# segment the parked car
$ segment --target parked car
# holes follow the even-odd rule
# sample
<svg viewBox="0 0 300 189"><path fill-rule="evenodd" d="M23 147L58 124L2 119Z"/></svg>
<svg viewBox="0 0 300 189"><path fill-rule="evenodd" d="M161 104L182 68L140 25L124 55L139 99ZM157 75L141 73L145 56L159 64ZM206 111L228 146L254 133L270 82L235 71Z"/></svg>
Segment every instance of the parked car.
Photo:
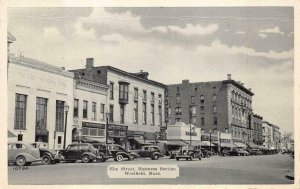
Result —
<svg viewBox="0 0 300 189"><path fill-rule="evenodd" d="M39 149L40 153L40 156L42 160L43 164L52 164L59 163L61 159L61 157L58 152L59 151L51 150L48 147L48 143L40 142L33 142L35 143L31 143L31 147L32 146L35 148Z"/></svg>
<svg viewBox="0 0 300 189"><path fill-rule="evenodd" d="M210 158L208 157L212 156L212 152L208 151L207 149L201 148L202 156L204 158Z"/></svg>
<svg viewBox="0 0 300 189"><path fill-rule="evenodd" d="M220 155L223 156L227 156L231 154L229 154L230 150L229 149L225 149L223 150L222 150Z"/></svg>
<svg viewBox="0 0 300 189"><path fill-rule="evenodd" d="M59 154L61 155L61 159L67 162L71 162L73 163L77 161L78 160L82 160L83 163L86 163L91 162L98 159L99 157L99 151L90 144L86 143L81 143L77 144L69 144L67 148L63 150L59 150Z"/></svg>
<svg viewBox="0 0 300 189"><path fill-rule="evenodd" d="M41 160L40 156L40 152L38 149L34 148L30 145L20 142L10 142L12 143L8 143L8 163L12 163L17 165L20 166L28 166L32 164L32 162L40 162Z"/></svg>
<svg viewBox="0 0 300 189"><path fill-rule="evenodd" d="M174 150L170 151L170 159L175 159L177 153L178 155L179 151L179 148L178 150Z"/></svg>
<svg viewBox="0 0 300 189"><path fill-rule="evenodd" d="M158 160L159 158L164 156L158 146L152 145L147 146L149 145L145 146L142 146L142 147L138 153L139 156L143 158L151 158L153 160Z"/></svg>
<svg viewBox="0 0 300 189"><path fill-rule="evenodd" d="M177 162L178 160L183 158L187 160L191 160L191 161L195 158L199 158L199 160L201 160L201 156L202 156L201 150L197 149L193 146L186 146L181 148L180 147L179 153L177 153L175 158L176 158Z"/></svg>
<svg viewBox="0 0 300 189"><path fill-rule="evenodd" d="M249 151L249 155L262 155L263 153L258 149L250 149Z"/></svg>
<svg viewBox="0 0 300 189"><path fill-rule="evenodd" d="M112 144L96 143L91 144L97 149L99 150L99 160L103 162L110 158L112 158L116 161L123 161L125 157L126 158L129 160L133 160L139 156L138 154L128 151L121 146L116 144Z"/></svg>
<svg viewBox="0 0 300 189"><path fill-rule="evenodd" d="M239 152L235 149L232 149L230 150L226 153L230 156L239 156Z"/></svg>
<svg viewBox="0 0 300 189"><path fill-rule="evenodd" d="M250 153L243 149L236 149L238 153L239 156L248 156L249 154Z"/></svg>

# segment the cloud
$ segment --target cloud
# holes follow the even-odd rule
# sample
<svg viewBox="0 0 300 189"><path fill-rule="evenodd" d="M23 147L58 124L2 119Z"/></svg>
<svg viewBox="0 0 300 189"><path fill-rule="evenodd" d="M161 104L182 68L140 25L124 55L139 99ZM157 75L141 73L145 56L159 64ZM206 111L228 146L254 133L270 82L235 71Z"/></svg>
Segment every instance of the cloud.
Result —
<svg viewBox="0 0 300 189"><path fill-rule="evenodd" d="M265 38L268 36L265 34L261 33L257 34L260 36L258 37Z"/></svg>
<svg viewBox="0 0 300 189"><path fill-rule="evenodd" d="M75 29L75 33L73 35L74 38L80 38L84 40L95 40L96 38L95 30L94 28L90 28L89 30L84 29L83 27L83 23L79 21L74 24Z"/></svg>
<svg viewBox="0 0 300 189"><path fill-rule="evenodd" d="M275 26L277 27L265 29L258 31L261 33L272 33L284 35L284 32L280 31L279 27Z"/></svg>
<svg viewBox="0 0 300 189"><path fill-rule="evenodd" d="M218 26L217 24L212 24L206 27L198 24L197 25L187 24L186 27L183 28L178 26L161 26L152 28L151 31L157 31L163 33L171 32L175 32L180 34L188 36L193 35L199 35L203 36L204 35L208 35L213 33L217 31L219 27Z"/></svg>
<svg viewBox="0 0 300 189"><path fill-rule="evenodd" d="M116 43L114 42L120 43L126 41L126 40L122 35L117 33L112 33L114 34L106 35L102 36L100 40L104 42L109 42Z"/></svg>
<svg viewBox="0 0 300 189"><path fill-rule="evenodd" d="M43 36L44 42L53 44L57 44L61 43L65 41L65 37L59 32L58 28L54 27L45 27L43 32Z"/></svg>

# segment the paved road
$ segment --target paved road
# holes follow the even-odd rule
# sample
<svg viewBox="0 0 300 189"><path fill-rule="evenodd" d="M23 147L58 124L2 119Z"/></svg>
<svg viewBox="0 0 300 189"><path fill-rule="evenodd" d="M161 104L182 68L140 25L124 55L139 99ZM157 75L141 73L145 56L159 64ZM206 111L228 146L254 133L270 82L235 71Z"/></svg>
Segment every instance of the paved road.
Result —
<svg viewBox="0 0 300 189"><path fill-rule="evenodd" d="M91 163L87 164L81 163L62 163L54 165L36 165L30 166L28 170L20 171L13 170L14 166L9 166L8 172L9 184L292 184L292 181L285 178L286 172L289 170L293 170L294 166L293 159L287 155L276 154L276 155L255 156L241 157L221 157L215 156L207 159L188 161L183 160L181 161L172 160L165 158L157 160L140 159L133 161L114 162L112 159L104 163ZM175 179L112 179L107 177L107 166L113 164L177 164L180 170L180 176Z"/></svg>

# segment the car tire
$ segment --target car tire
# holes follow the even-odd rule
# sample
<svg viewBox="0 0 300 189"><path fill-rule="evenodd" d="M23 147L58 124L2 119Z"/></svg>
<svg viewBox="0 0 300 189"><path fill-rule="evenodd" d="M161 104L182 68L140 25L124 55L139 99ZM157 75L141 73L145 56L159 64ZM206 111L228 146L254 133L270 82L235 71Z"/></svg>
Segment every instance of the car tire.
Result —
<svg viewBox="0 0 300 189"><path fill-rule="evenodd" d="M20 166L24 166L26 163L26 158L23 156L18 156L15 161L16 165Z"/></svg>
<svg viewBox="0 0 300 189"><path fill-rule="evenodd" d="M99 156L100 157L96 160L99 162L103 162L104 158L105 159L103 155L103 154L100 153Z"/></svg>
<svg viewBox="0 0 300 189"><path fill-rule="evenodd" d="M83 163L89 163L90 162L90 158L89 155L83 155L81 159Z"/></svg>
<svg viewBox="0 0 300 189"><path fill-rule="evenodd" d="M119 162L122 161L123 161L124 157L123 159L123 156L120 154L116 156L115 160Z"/></svg>
<svg viewBox="0 0 300 189"><path fill-rule="evenodd" d="M156 154L154 154L152 160L158 160L159 158L160 157Z"/></svg>
<svg viewBox="0 0 300 189"><path fill-rule="evenodd" d="M176 158L176 161L179 161L179 158Z"/></svg>
<svg viewBox="0 0 300 189"><path fill-rule="evenodd" d="M51 158L48 154L44 154L42 157L42 163L46 165L52 164L51 163Z"/></svg>

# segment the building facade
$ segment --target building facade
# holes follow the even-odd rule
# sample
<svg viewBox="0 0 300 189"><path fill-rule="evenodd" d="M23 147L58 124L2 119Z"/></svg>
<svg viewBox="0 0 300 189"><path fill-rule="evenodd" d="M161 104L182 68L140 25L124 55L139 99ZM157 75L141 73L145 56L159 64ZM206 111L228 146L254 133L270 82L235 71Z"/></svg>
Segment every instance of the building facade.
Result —
<svg viewBox="0 0 300 189"><path fill-rule="evenodd" d="M258 145L262 145L263 143L262 127L262 123L263 117L256 114L254 114L253 117L253 140L254 144Z"/></svg>
<svg viewBox="0 0 300 189"><path fill-rule="evenodd" d="M94 58L88 58L86 64L86 68L84 69L70 70L85 80L109 86L106 109L104 110L109 114L108 125L108 139L115 143L122 145L126 147L132 146L139 142L147 140L154 140L160 134L161 128L165 128L165 121L164 116L165 108L164 101L166 86L163 84L148 79L148 72L131 73L109 66L94 67ZM126 132L126 136L122 136L124 132Z"/></svg>
<svg viewBox="0 0 300 189"><path fill-rule="evenodd" d="M88 141L105 142L106 134L106 112L107 98L108 86L98 83L82 79L77 75L75 75L74 90L73 115L72 138L72 142Z"/></svg>
<svg viewBox="0 0 300 189"><path fill-rule="evenodd" d="M252 132L253 126L252 97L255 94L249 89L245 88L244 83L233 81L228 73L227 80L220 81L204 82L191 83L187 80L183 80L181 84L167 85L168 124L174 124L178 122L190 123L203 130L203 133L207 133L211 132L215 133L220 132L227 133L231 133L233 140L234 138L243 140L245 142L253 141L253 136Z"/></svg>
<svg viewBox="0 0 300 189"><path fill-rule="evenodd" d="M201 130L200 128L196 128L194 125L182 123L183 122L179 122L174 125L168 125L167 134L168 141L175 141L180 140L184 141L189 144L191 144L197 146L201 140Z"/></svg>
<svg viewBox="0 0 300 189"><path fill-rule="evenodd" d="M67 144L71 143L71 129L72 116L67 116L67 113L72 114L73 112L73 73L67 71L62 68L57 67L35 60L24 57L11 56L9 61L8 72L8 130L18 136L18 140L28 143L40 141L48 143L50 148L57 149L61 149L65 140ZM68 123L67 127L66 140L64 137L66 118Z"/></svg>
<svg viewBox="0 0 300 189"><path fill-rule="evenodd" d="M272 126L273 140L274 140L273 143L274 148L279 150L281 147L281 135L279 126L273 125Z"/></svg>
<svg viewBox="0 0 300 189"><path fill-rule="evenodd" d="M271 149L273 146L273 131L272 124L266 121L263 121L262 124L262 128L263 142L263 146L268 149Z"/></svg>

